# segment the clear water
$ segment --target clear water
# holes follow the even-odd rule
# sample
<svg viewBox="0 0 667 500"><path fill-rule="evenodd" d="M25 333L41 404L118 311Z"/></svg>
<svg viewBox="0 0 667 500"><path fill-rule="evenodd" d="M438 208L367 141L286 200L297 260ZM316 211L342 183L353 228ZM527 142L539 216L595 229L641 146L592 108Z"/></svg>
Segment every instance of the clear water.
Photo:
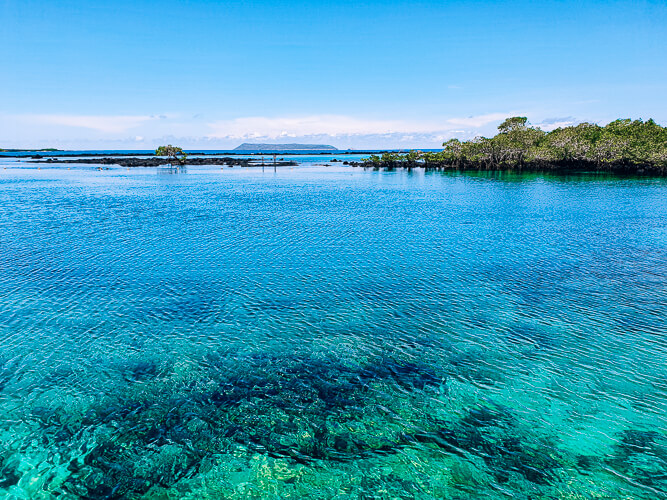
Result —
<svg viewBox="0 0 667 500"><path fill-rule="evenodd" d="M386 498L660 498L667 489L667 182L659 180L366 171L352 168L234 169L199 168L177 173L159 169L30 168L5 159L0 174L0 495L28 498Z"/></svg>

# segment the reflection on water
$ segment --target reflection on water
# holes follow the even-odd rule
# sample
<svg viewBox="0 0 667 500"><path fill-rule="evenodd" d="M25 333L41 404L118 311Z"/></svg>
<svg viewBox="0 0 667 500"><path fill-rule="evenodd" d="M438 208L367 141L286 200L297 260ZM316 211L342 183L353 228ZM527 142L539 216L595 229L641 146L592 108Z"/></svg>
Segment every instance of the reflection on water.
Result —
<svg viewBox="0 0 667 500"><path fill-rule="evenodd" d="M347 168L243 169L193 169L163 176L154 169L7 169L0 172L0 493L22 498L205 498L291 497L296 498L657 498L667 492L667 183L660 180L387 172Z"/></svg>

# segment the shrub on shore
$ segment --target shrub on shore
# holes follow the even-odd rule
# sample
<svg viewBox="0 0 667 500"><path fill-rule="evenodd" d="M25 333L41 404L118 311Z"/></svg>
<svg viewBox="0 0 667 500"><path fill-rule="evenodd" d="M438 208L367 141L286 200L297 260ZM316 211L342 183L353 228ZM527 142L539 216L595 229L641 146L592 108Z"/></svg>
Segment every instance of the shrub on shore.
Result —
<svg viewBox="0 0 667 500"><path fill-rule="evenodd" d="M590 122L546 132L530 125L526 117L510 117L498 126L498 134L491 138L479 137L469 141L449 140L443 144L443 152L427 152L411 151L407 154L385 153L381 156L373 155L363 160L362 165L387 168L412 168L416 166L438 169L529 170L560 171L602 171L667 175L667 128L661 126L651 119L647 121L624 119L616 120L603 127Z"/></svg>
<svg viewBox="0 0 667 500"><path fill-rule="evenodd" d="M170 158L174 163L178 163L180 165L184 165L187 157L182 148L170 145L165 146L161 146L156 149L155 154L157 156L165 156Z"/></svg>

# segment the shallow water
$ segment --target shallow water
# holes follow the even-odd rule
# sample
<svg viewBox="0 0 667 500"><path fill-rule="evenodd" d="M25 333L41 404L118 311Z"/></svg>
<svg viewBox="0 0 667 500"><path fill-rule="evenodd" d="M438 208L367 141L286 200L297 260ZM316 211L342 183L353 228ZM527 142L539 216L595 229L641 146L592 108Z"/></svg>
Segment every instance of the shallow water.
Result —
<svg viewBox="0 0 667 500"><path fill-rule="evenodd" d="M24 498L281 498L663 498L667 488L667 184L664 180L426 173L366 171L352 168L234 169L197 168L178 173L162 169L29 168L4 160L0 176L0 494Z"/></svg>

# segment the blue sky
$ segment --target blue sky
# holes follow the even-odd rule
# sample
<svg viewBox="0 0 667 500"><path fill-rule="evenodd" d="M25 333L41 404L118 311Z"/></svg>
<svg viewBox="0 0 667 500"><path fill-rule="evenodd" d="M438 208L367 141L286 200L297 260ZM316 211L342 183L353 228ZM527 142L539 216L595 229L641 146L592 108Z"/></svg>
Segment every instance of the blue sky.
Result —
<svg viewBox="0 0 667 500"><path fill-rule="evenodd" d="M241 142L324 142L341 148L388 147L436 147L446 138L492 134L502 117L519 114L546 128L579 121L607 122L618 117L651 118L667 125L667 2L662 1L513 1L420 1L255 1L251 2L175 1L74 1L0 0L0 96L0 147L151 148L166 142L202 149L234 147Z"/></svg>

